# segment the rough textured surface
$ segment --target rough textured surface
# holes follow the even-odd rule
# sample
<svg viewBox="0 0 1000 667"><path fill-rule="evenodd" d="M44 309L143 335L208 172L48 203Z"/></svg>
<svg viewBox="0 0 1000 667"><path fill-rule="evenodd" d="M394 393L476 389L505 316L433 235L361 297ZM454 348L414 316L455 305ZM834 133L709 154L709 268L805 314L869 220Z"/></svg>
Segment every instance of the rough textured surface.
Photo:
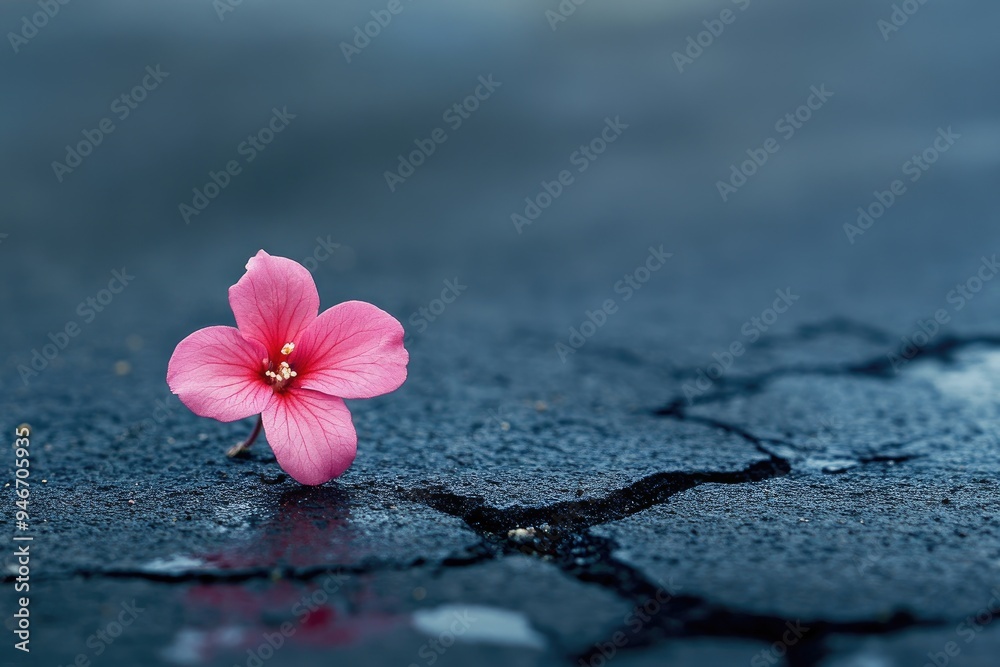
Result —
<svg viewBox="0 0 1000 667"><path fill-rule="evenodd" d="M600 526L593 532L620 545L612 554L655 580L670 577L687 593L754 614L771 614L790 619L828 619L840 622L868 619L888 619L899 613L932 620L946 609L972 609L1000 578L1000 503L996 479L912 480L913 473L903 465L874 464L835 476L813 477L796 473L755 485L726 486L706 485L684 492L665 503L628 519ZM895 594L887 598L884 587L894 588Z"/></svg>
<svg viewBox="0 0 1000 667"><path fill-rule="evenodd" d="M0 642L0 664L37 665L416 665L905 667L946 662L964 667L997 664L1000 603L1000 290L988 270L1000 243L996 222L997 122L995 3L926 3L887 39L879 29L894 3L582 3L553 31L543 2L411 2L348 64L340 45L386 3L240 3L220 21L213 2L133 3L68 3L20 49L0 57L5 87L0 160L0 416L6 443L19 423L31 424L31 655ZM177 342L198 327L233 323L225 292L260 248L304 261L315 277L324 308L351 298L372 301L404 322L411 358L407 383L391 396L349 403L359 435L358 458L345 476L320 488L302 488L281 472L264 440L233 461L223 453L250 431L252 421L222 424L192 416L165 388L166 361ZM725 202L716 186L820 85L834 94ZM864 233L849 240L843 229L949 126L961 136ZM629 127L520 233L510 221L615 117ZM3 487L0 611L9 627L17 601L13 485ZM449 138L392 192L383 175L439 125ZM177 209L233 158L244 168L188 225ZM109 114L117 129L59 181L51 165ZM727 7L737 18L681 73L673 56ZM158 63L170 75L122 120L108 106ZM285 106L296 118L248 163L238 146ZM490 75L503 84L456 128L441 116ZM7 1L0 9L0 26L15 32L37 3ZM115 270L135 277L99 311L85 303L107 286ZM658 252L673 253L637 289L620 287ZM50 360L32 360L72 322L80 329ZM566 353L572 334L590 320L594 333ZM4 446L4 485L16 479L12 451ZM939 310L947 320L925 334ZM454 301L435 301L454 284Z"/></svg>

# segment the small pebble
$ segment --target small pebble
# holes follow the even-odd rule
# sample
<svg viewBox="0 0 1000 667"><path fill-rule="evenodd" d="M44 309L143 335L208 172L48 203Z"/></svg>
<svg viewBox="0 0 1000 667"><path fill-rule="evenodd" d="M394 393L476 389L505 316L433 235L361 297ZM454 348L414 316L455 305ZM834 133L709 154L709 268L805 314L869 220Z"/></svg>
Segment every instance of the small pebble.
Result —
<svg viewBox="0 0 1000 667"><path fill-rule="evenodd" d="M527 528L518 528L508 531L507 537L516 542L526 542L531 540L536 535L536 531L534 527Z"/></svg>
<svg viewBox="0 0 1000 667"><path fill-rule="evenodd" d="M266 484L272 485L279 484L283 482L287 479L287 475L283 473L277 473L273 475L269 475L261 472L260 476L261 480Z"/></svg>

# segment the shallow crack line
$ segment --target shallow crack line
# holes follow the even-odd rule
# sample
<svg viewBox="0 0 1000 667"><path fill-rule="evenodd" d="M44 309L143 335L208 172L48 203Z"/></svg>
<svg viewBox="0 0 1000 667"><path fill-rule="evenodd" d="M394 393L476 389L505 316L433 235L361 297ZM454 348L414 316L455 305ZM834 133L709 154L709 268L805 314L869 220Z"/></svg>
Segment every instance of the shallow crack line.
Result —
<svg viewBox="0 0 1000 667"><path fill-rule="evenodd" d="M801 324L792 332L788 334L776 334L762 339L754 346L763 348L778 347L789 341L804 341L820 339L829 335L845 335L876 344L887 344L893 339L891 334L876 327L841 316L812 323Z"/></svg>
<svg viewBox="0 0 1000 667"><path fill-rule="evenodd" d="M678 594L671 597L634 635L627 646L636 648L648 646L668 640L698 637L740 638L760 641L766 644L782 641L782 636L788 629L788 619L771 615L739 611L692 595ZM640 606L651 600L660 600L659 594L670 587L654 584L634 567L613 556L617 546L613 540L595 536L588 531L583 537L599 555L580 567L578 559L557 559L556 564L564 571L582 582L597 584ZM905 612L898 612L886 620L869 620L838 622L821 619L802 620L801 625L810 629L798 644L788 647L787 662L790 667L814 667L826 654L826 639L835 634L867 635L886 634L916 627L936 627L948 623L942 619L918 619ZM575 664L596 664L590 661L601 653L597 644L582 653L570 657Z"/></svg>
<svg viewBox="0 0 1000 667"><path fill-rule="evenodd" d="M738 396L747 397L760 393L775 379L792 376L815 375L832 377L856 375L873 377L886 380L893 378L898 374L887 352L877 357L854 364L838 364L807 366L791 366L778 368L752 376L739 378L723 377L715 381L715 389L690 400L680 395L672 399L653 413L662 416L669 416L676 410L698 405L722 402ZM1000 336L983 335L964 338L952 336L947 336L920 349L918 353L905 361L936 359L946 363L953 363L955 353L965 348L980 345L1000 346ZM678 375L678 380L693 377L694 371L686 371Z"/></svg>
<svg viewBox="0 0 1000 667"><path fill-rule="evenodd" d="M481 496L467 497L447 491L439 487L415 489L405 493L408 499L464 520L475 532L506 537L507 532L520 527L547 525L561 527L584 528L624 518L667 501L675 494L705 483L732 484L751 483L782 476L791 471L787 461L774 457L769 460L757 462L742 470L729 472L662 472L645 477L626 487L613 491L602 498L565 501L542 507L515 506L503 509L488 506Z"/></svg>
<svg viewBox="0 0 1000 667"><path fill-rule="evenodd" d="M351 565L321 564L305 567L296 567L281 565L225 569L215 568L158 572L135 568L109 568L105 569L77 568L63 573L39 577L40 581L61 581L75 578L92 579L130 579L172 583L196 582L201 583L235 583L256 580L275 580L280 579L307 582L330 573L340 573L348 575L363 575L384 572L404 571L430 564L427 559L419 557L410 561L397 563L374 562ZM14 581L13 575L6 575L2 578L5 583Z"/></svg>
<svg viewBox="0 0 1000 667"><path fill-rule="evenodd" d="M792 462L787 456L781 456L768 449L767 444L782 445L793 449L800 455L805 455L796 443L782 439L772 438L762 438L741 427L709 417L690 415L683 407L676 407L669 409L665 408L657 411L657 416L663 416L681 421L696 423L720 429L743 438L755 446L758 451L769 456L774 460L785 461L790 467ZM874 454L867 456L850 456L860 465L867 465L885 463L893 464L898 463L903 463L924 457L920 454ZM901 446L907 443L890 443L885 446ZM847 472L849 467L837 473Z"/></svg>
<svg viewBox="0 0 1000 667"><path fill-rule="evenodd" d="M672 597L659 612L651 615L629 643L629 647L641 648L671 640L701 637L738 638L759 641L767 645L782 641L782 636L787 632L789 619L773 615L742 611L693 595L679 594ZM577 560L562 559L556 563L563 571L585 583L594 583L641 607L668 587L655 584L635 568L613 556L616 545L613 540L588 534L584 537L601 556L580 567ZM820 618L803 620L801 625L810 629L798 644L788 647L787 664L791 667L814 667L826 654L826 641L830 636L839 634L862 635L888 634L916 627L940 627L948 622L943 619L918 619L906 612L898 612L886 620L832 621ZM573 663L594 664L591 660L599 654L599 647L595 645L582 653L571 657Z"/></svg>
<svg viewBox="0 0 1000 667"><path fill-rule="evenodd" d="M690 415L682 406L676 406L669 408L663 408L655 412L656 416L670 417L677 420L700 424L719 429L742 438L753 445L757 451L768 456L773 460L788 463L786 459L769 450L765 443L770 443L794 447L792 443L783 440L762 438L741 427L709 417Z"/></svg>

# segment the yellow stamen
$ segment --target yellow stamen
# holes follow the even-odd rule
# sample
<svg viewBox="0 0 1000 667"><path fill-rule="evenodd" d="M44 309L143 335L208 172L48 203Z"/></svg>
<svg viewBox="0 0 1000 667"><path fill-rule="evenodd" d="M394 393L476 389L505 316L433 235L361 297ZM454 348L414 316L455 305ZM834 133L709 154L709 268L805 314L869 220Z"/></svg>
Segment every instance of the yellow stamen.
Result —
<svg viewBox="0 0 1000 667"><path fill-rule="evenodd" d="M286 356L290 354L294 350L295 344L292 342L287 342L281 349L281 354Z"/></svg>
<svg viewBox="0 0 1000 667"><path fill-rule="evenodd" d="M276 385L275 389L278 390L282 389L285 383L291 379L297 377L297 373L292 370L288 362L281 362L276 371L268 370L263 374L271 381L271 384Z"/></svg>

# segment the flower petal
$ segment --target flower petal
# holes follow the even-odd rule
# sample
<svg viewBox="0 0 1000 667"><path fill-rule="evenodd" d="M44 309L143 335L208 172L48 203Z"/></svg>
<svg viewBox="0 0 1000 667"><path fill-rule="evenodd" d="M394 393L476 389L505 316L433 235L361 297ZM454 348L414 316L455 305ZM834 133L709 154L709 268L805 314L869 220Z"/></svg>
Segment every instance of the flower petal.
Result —
<svg viewBox="0 0 1000 667"><path fill-rule="evenodd" d="M262 415L265 434L280 466L297 481L306 485L319 485L342 474L352 463L356 455L357 437L349 411L343 400L307 389L296 389L288 392L274 394L276 400L265 409Z"/></svg>
<svg viewBox="0 0 1000 667"><path fill-rule="evenodd" d="M178 344L168 364L167 381L170 388L188 408L200 416L230 422L261 413L273 397L273 391L261 378L266 351L259 343L245 339L235 327L213 326L193 332Z"/></svg>
<svg viewBox="0 0 1000 667"><path fill-rule="evenodd" d="M315 283L309 271L300 264L287 258L271 256L262 250L248 261L246 274L229 290L229 299L239 330L245 337L254 339L265 346L271 359L277 356L284 343L296 342L296 336L315 319L318 313L320 301Z"/></svg>
<svg viewBox="0 0 1000 667"><path fill-rule="evenodd" d="M403 383L407 375L408 354L403 345L403 327L395 318L370 303L350 300L326 310L303 331L289 361L298 374L301 387L348 399L369 398L393 391Z"/></svg>

